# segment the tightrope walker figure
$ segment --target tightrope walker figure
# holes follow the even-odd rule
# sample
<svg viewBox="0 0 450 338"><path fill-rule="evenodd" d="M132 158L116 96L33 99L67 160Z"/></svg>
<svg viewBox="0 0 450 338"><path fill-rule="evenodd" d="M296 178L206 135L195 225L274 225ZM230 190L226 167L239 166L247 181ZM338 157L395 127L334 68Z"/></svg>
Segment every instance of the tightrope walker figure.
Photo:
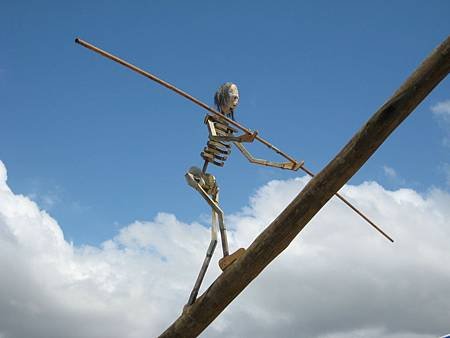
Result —
<svg viewBox="0 0 450 338"><path fill-rule="evenodd" d="M219 188L214 176L206 172L209 162L222 168L231 151L231 143L235 145L238 149L251 163L279 168L283 169L298 170L302 164L289 162L280 163L254 158L243 145L244 142L253 142L258 132L251 134L245 133L239 136L233 135L238 131L230 126L229 123L220 117L212 116L208 114L205 118L204 122L207 126L209 134L209 139L201 155L204 160L203 168L191 167L185 175L188 184L199 192L212 209L211 240L202 266L188 301L187 306L194 303L198 294L199 290L217 243L217 238L218 228L220 229L223 257L219 262L220 269L224 270L244 253L246 249L240 248L230 256L227 238L226 227L224 221L224 214L219 205ZM239 94L237 86L232 83L228 82L219 87L214 97L214 101L218 111L225 116L234 120L234 113L239 101Z"/></svg>

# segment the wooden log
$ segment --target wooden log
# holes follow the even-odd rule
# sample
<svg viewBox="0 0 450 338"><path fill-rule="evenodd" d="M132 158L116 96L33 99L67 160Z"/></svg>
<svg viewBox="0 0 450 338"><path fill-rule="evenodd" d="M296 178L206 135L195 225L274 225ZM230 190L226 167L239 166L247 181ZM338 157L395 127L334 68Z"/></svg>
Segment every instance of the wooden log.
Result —
<svg viewBox="0 0 450 338"><path fill-rule="evenodd" d="M273 222L258 236L242 256L222 273L198 300L184 311L159 337L163 338L174 337L186 338L198 336L232 301L249 283L259 275L266 266L284 250L312 218L343 185L354 175L384 141L449 72L450 68L450 36L438 48L433 51L417 69L393 95L369 120L327 166L309 182L301 192Z"/></svg>

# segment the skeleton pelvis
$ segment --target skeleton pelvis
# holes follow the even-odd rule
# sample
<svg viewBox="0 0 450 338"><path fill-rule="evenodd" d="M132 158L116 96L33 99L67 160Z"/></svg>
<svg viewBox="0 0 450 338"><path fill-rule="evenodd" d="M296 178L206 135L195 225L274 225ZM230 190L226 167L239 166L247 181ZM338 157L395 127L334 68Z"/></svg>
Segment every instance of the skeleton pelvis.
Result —
<svg viewBox="0 0 450 338"><path fill-rule="evenodd" d="M215 177L212 175L207 173L203 173L201 169L197 167L193 166L194 167L191 167L186 175L186 178L189 185L195 188L195 185L198 184L209 194L211 194L217 191L217 186Z"/></svg>

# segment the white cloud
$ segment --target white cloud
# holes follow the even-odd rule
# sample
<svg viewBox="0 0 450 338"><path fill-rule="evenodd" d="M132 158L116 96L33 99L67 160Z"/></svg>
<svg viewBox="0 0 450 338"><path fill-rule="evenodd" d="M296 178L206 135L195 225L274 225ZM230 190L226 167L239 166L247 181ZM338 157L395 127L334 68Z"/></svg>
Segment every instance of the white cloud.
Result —
<svg viewBox="0 0 450 338"><path fill-rule="evenodd" d="M404 185L406 184L405 179L404 179L399 175L395 169L389 166L385 165L383 165L383 171L385 175L389 180L392 183L394 183L398 185Z"/></svg>
<svg viewBox="0 0 450 338"><path fill-rule="evenodd" d="M46 210L53 210L54 206L63 202L62 196L63 192L60 186L56 185L50 188L46 187L44 190L42 182L34 178L31 185L31 190L26 196L37 203L39 205Z"/></svg>
<svg viewBox="0 0 450 338"><path fill-rule="evenodd" d="M437 116L443 118L445 121L450 122L450 100L446 100L446 101L439 102L433 106L431 108L432 112Z"/></svg>
<svg viewBox="0 0 450 338"><path fill-rule="evenodd" d="M448 246L450 239L450 194L436 189L423 196L410 189L388 191L373 181L357 186L346 186L342 192L396 238L395 245L387 242L340 202L333 199L312 221L287 250L250 285L204 333L202 337L303 337L334 338L347 337L422 338L435 337L449 332L450 257ZM34 337L156 337L180 314L202 262L209 239L209 230L198 223L187 224L168 214L158 214L153 221L136 222L122 229L117 236L98 247L74 247L65 240L61 229L56 221L27 197L14 194L7 186L5 168L0 161L0 302L0 337L11 338ZM306 177L283 181L271 181L260 189L241 212L228 217L231 247L247 246L254 238L284 207L306 183ZM217 266L218 248L204 284L203 289L220 273Z"/></svg>
<svg viewBox="0 0 450 338"><path fill-rule="evenodd" d="M393 179L397 177L397 175L396 170L391 167L384 165L383 168L383 170L386 176L389 178Z"/></svg>
<svg viewBox="0 0 450 338"><path fill-rule="evenodd" d="M410 333L412 332L400 333L395 333L391 334L386 332L386 330L381 329L367 329L355 330L344 332L328 334L318 337L319 338L346 338L350 337L353 338L377 338L381 337L388 338L425 338L429 337L429 335Z"/></svg>
<svg viewBox="0 0 450 338"><path fill-rule="evenodd" d="M439 123L446 133L444 137L442 142L444 146L446 146L450 147L450 100L446 100L446 101L439 102L433 106L432 105L431 109L434 115L437 119Z"/></svg>

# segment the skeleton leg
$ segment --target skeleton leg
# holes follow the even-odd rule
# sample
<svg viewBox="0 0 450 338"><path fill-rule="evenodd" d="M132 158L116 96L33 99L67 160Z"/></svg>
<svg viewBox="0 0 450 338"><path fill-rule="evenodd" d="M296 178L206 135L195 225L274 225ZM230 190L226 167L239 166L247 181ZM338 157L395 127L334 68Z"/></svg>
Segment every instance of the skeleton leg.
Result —
<svg viewBox="0 0 450 338"><path fill-rule="evenodd" d="M214 251L217 244L217 221L218 219L221 231L222 241L222 247L224 252L224 256L228 255L228 245L226 236L225 232L222 235L222 228L224 232L225 228L223 224L223 213L222 211L215 201L211 199L211 198L201 186L192 174L188 172L185 176L189 185L196 189L208 203L212 209L211 241L207 250L205 258L189 298L187 305L192 305L195 301L197 297L200 287L205 275Z"/></svg>
<svg viewBox="0 0 450 338"><path fill-rule="evenodd" d="M217 188L217 193L213 196L214 200L213 200L217 206L218 208L218 211L213 210L213 214L216 214L218 218L219 222L219 226L221 237L222 242L223 256L225 257L229 255L229 250L227 236L224 220L224 214L222 210L218 207L219 200L219 192Z"/></svg>
<svg viewBox="0 0 450 338"><path fill-rule="evenodd" d="M190 186L197 190L200 194L211 207L213 214L214 219L214 214L217 215L221 235L223 254L224 257L229 255L229 250L227 237L226 230L224 222L224 214L218 204L218 193L216 193L213 200L196 180L194 175L189 172L185 175L187 181Z"/></svg>
<svg viewBox="0 0 450 338"><path fill-rule="evenodd" d="M216 201L215 201L208 195L206 193L201 187L198 187L202 190L198 190L200 193L208 203L211 206L213 215L213 219L218 219L219 226L221 237L222 246L223 254L224 257L229 255L229 250L227 237L226 230L224 222L224 214L220 207L219 206Z"/></svg>
<svg viewBox="0 0 450 338"><path fill-rule="evenodd" d="M189 298L187 305L192 305L195 301L197 297L201 284L205 275L215 248L217 244L217 225L214 220L211 229L211 239L205 258L194 286ZM215 215L213 210L213 220Z"/></svg>

